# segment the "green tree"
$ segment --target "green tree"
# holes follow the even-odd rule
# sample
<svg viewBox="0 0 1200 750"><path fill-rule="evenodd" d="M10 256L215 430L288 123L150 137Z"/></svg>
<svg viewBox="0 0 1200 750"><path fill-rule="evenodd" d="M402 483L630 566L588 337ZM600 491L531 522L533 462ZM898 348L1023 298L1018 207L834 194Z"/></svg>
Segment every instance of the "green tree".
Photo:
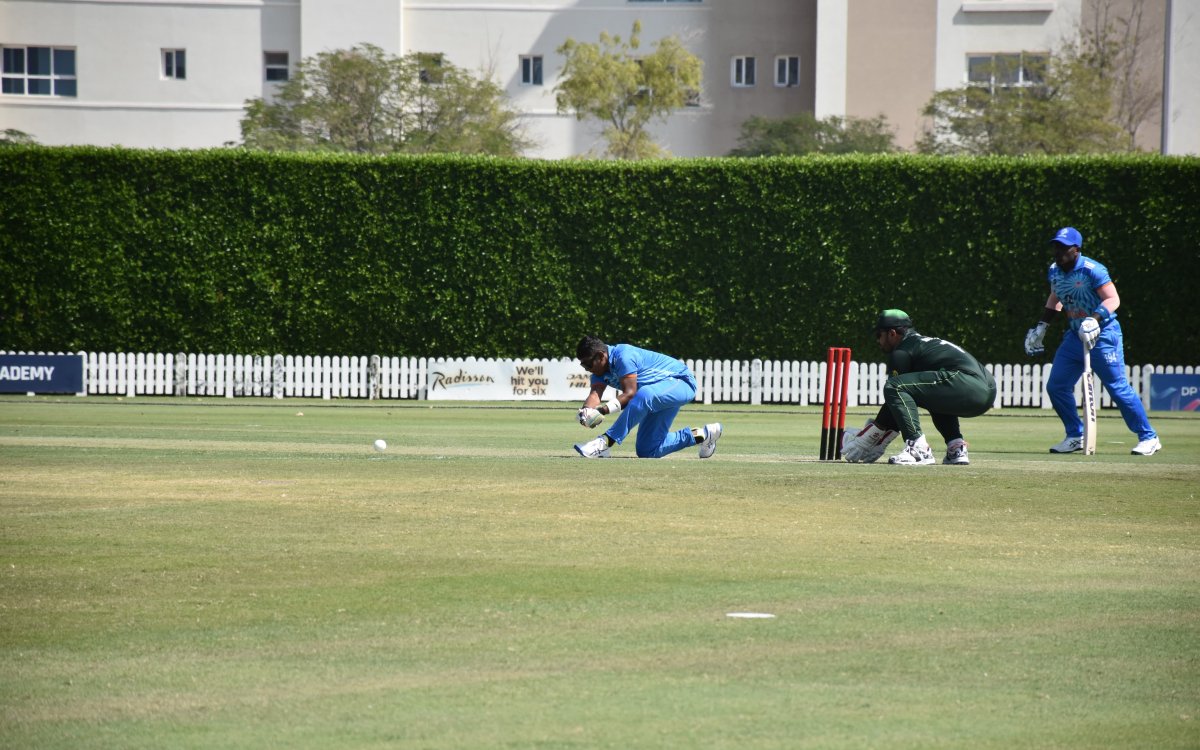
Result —
<svg viewBox="0 0 1200 750"><path fill-rule="evenodd" d="M936 92L922 112L931 122L918 144L918 150L929 153L999 154L1003 155L1114 152L1135 150L1138 131L1150 121L1161 101L1161 81L1147 72L1147 36L1143 19L1144 3L1133 2L1126 17L1117 13L1117 0L1088 0L1091 21L1049 55L998 55L989 68L972 69L972 83L960 88Z"/></svg>
<svg viewBox="0 0 1200 750"><path fill-rule="evenodd" d="M674 110L686 105L698 96L702 73L702 63L674 35L659 40L650 54L639 56L641 24L635 21L629 41L602 32L598 43L582 43L569 38L556 50L566 58L556 92L558 112L573 112L578 121L593 117L604 124L603 136L607 144L606 154L615 158L626 159L652 158L665 155L665 151L654 142L646 128L652 120L665 120Z"/></svg>
<svg viewBox="0 0 1200 750"><path fill-rule="evenodd" d="M918 142L918 150L924 153L990 155L1094 153L1128 150L1128 142L1120 128L1109 120L1112 102L1109 84L1077 47L1067 47L1048 57L1030 55L998 60L989 67L974 71L985 81L969 84L961 88L936 92L922 111L933 122Z"/></svg>
<svg viewBox="0 0 1200 750"><path fill-rule="evenodd" d="M743 122L738 147L730 152L730 156L744 157L817 153L836 154L859 153L883 153L895 151L894 130L883 115L872 118L862 118L831 116L820 120L808 112L790 117L775 119L753 116Z"/></svg>
<svg viewBox="0 0 1200 750"><path fill-rule="evenodd" d="M243 146L268 150L323 150L368 153L416 153L445 152L515 156L530 145L521 128L518 112L506 108L502 91L493 81L479 78L438 58L436 74L430 74L431 57L415 54L399 57L386 55L376 46L364 44L345 50L323 52L299 62L295 75L280 87L272 102L259 98L248 100L241 124Z"/></svg>

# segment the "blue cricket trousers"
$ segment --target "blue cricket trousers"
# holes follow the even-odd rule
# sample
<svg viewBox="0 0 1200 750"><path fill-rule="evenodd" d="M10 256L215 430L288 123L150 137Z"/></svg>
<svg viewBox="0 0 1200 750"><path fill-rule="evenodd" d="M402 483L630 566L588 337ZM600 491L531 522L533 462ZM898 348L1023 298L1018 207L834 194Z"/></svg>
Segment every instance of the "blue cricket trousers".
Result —
<svg viewBox="0 0 1200 750"><path fill-rule="evenodd" d="M639 458L659 458L696 444L689 427L670 432L671 424L681 408L695 399L696 384L694 379L671 378L646 386L639 386L635 394L606 433L618 445L637 427L636 453Z"/></svg>
<svg viewBox="0 0 1200 750"><path fill-rule="evenodd" d="M1102 384L1118 407L1128 428L1137 435L1139 441L1156 437L1156 433L1151 426L1140 398L1132 388L1126 376L1123 352L1123 335L1118 321L1114 320L1103 329L1091 353L1091 363ZM1054 357L1052 371L1047 383L1047 392L1054 408L1064 425L1067 437L1080 437L1083 433L1083 423L1079 416L1074 395L1074 388L1083 371L1083 348L1076 332L1069 328Z"/></svg>

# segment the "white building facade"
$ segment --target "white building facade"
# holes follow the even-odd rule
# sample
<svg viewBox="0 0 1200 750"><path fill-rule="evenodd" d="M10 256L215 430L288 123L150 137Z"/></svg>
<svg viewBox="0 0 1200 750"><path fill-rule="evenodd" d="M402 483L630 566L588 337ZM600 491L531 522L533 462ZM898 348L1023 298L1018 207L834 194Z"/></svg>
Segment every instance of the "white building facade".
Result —
<svg viewBox="0 0 1200 750"><path fill-rule="evenodd" d="M1077 28L1088 0L425 0L0 0L0 46L3 50L0 128L24 131L43 144L83 144L162 148L205 148L237 143L246 100L269 96L301 58L369 42L392 54L429 53L498 82L525 119L526 132L537 143L527 156L558 159L603 151L598 124L556 112L554 89L563 63L556 50L568 38L594 43L602 31L627 38L636 20L642 23L643 49L672 34L704 62L704 85L698 101L653 129L657 141L676 156L720 156L735 148L742 123L751 115L774 118L803 113L873 117L882 113L897 130L897 144L910 149L924 124L919 111L934 90L963 85L974 61L989 55L1047 51ZM1200 154L1200 19L1196 19L1199 0L1157 0L1163 30L1158 48L1166 114L1141 141L1145 149Z"/></svg>

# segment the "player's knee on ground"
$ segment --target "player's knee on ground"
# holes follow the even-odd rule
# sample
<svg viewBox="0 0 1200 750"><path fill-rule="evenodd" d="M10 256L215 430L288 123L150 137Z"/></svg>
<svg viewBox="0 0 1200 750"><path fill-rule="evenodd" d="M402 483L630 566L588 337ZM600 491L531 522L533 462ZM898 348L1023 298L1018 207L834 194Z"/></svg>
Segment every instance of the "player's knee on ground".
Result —
<svg viewBox="0 0 1200 750"><path fill-rule="evenodd" d="M647 430L644 434L639 430L639 437L635 445L635 452L638 458L660 458L670 452L666 450L665 443L668 434L664 432L657 434L651 430Z"/></svg>

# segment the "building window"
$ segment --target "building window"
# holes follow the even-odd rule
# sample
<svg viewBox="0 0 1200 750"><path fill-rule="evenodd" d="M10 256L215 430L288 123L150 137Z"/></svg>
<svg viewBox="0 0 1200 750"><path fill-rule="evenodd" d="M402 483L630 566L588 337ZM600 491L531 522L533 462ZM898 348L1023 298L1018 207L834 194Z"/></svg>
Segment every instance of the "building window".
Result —
<svg viewBox="0 0 1200 750"><path fill-rule="evenodd" d="M537 56L527 56L520 57L521 69L521 83L527 85L539 86L543 85L543 57L539 55Z"/></svg>
<svg viewBox="0 0 1200 750"><path fill-rule="evenodd" d="M746 56L748 57L734 57L732 61L731 70L731 82L734 87L751 87L755 86L756 80L756 61L755 57Z"/></svg>
<svg viewBox="0 0 1200 750"><path fill-rule="evenodd" d="M799 86L799 74L800 58L797 56L780 56L776 58L775 75L775 85L778 87L795 87Z"/></svg>
<svg viewBox="0 0 1200 750"><path fill-rule="evenodd" d="M444 57L442 53L417 53L417 57L419 68L418 76L421 83L426 84L439 84L443 82L444 74L443 66L444 62Z"/></svg>
<svg viewBox="0 0 1200 750"><path fill-rule="evenodd" d="M75 50L70 48L2 46L2 61L0 65L0 93L19 95L72 97L77 96Z"/></svg>
<svg viewBox="0 0 1200 750"><path fill-rule="evenodd" d="M1048 55L1041 53L1026 53L977 54L967 55L967 84L989 88L992 92L999 88L1028 87L1040 85L1044 82L1044 73Z"/></svg>
<svg viewBox="0 0 1200 750"><path fill-rule="evenodd" d="M186 80L186 51L183 49L162 49L163 73L163 78L167 79Z"/></svg>
<svg viewBox="0 0 1200 750"><path fill-rule="evenodd" d="M289 52L264 52L264 58L265 80L269 82L286 82L289 78Z"/></svg>

